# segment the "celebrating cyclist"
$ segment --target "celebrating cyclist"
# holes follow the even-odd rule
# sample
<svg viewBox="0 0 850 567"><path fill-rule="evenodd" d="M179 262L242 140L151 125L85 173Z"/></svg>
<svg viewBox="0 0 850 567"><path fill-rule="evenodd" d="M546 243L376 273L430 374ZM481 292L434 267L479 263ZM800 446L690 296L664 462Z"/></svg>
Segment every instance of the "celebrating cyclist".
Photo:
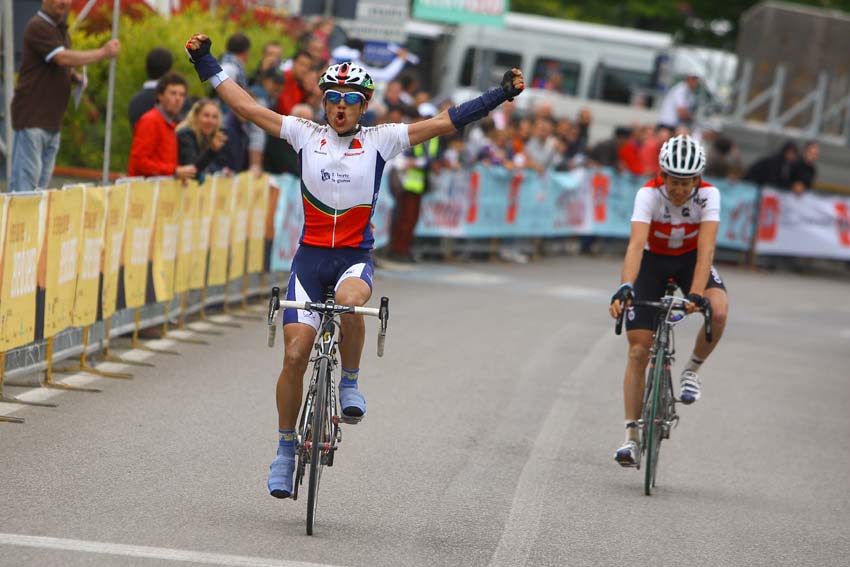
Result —
<svg viewBox="0 0 850 567"><path fill-rule="evenodd" d="M701 175L705 167L705 156L701 145L689 136L680 134L664 143L659 154L660 176L650 181L639 190L635 198L630 237L622 269L621 284L612 297L609 312L614 319L626 308L626 324L629 347L624 382L624 395L626 438L624 444L615 452L615 459L623 466L635 466L639 452L637 419L641 416L645 375L655 322L652 308L629 305L632 298L654 301L664 296L668 279L672 278L691 301L690 310L703 308L711 303L714 342L707 342L704 327L699 333L692 353L680 377L680 400L687 405L699 400L701 387L698 371L717 343L724 329L728 307L725 287L719 274L712 264L720 218L720 195L718 189L702 180Z"/></svg>
<svg viewBox="0 0 850 567"><path fill-rule="evenodd" d="M299 247L292 263L286 299L298 301L322 301L325 287L334 286L337 302L362 307L372 294L373 263L370 251L374 243L371 221L385 163L402 151L435 137L452 133L485 116L503 102L521 93L525 87L522 73L517 69L507 70L500 86L429 119L412 124L386 124L375 127L361 127L359 121L367 109L374 90L372 79L361 67L345 62L328 67L319 80L327 125L321 125L305 119L281 115L258 104L225 73L210 52L211 41L206 35L196 34L187 42L186 49L202 81L209 80L220 98L241 117L256 124L271 134L287 140L298 153L301 164L301 186L305 220ZM288 309L284 313L284 362L277 384L276 397L279 419L279 447L270 468L268 488L272 496L285 499L292 494L296 444L294 430L302 396L303 381L319 319L314 313ZM365 334L363 316L342 315L340 350L342 369L339 396L343 419L356 422L366 414L365 398L358 388L359 369Z"/></svg>

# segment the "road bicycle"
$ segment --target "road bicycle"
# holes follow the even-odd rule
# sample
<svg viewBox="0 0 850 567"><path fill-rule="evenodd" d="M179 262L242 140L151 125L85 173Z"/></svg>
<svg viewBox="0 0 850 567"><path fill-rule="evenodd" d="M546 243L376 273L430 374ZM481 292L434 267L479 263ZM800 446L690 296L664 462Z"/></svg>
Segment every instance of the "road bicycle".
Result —
<svg viewBox="0 0 850 567"><path fill-rule="evenodd" d="M645 382L642 411L638 423L639 439L639 453L636 466L639 471L645 455L644 472L644 493L649 496L655 485L662 439L669 439L671 431L678 424L679 418L674 405L679 401L674 396L671 370L674 362L675 348L673 327L687 317L688 305L693 303L684 297L674 295L678 287L672 280L667 283L665 295L658 301L651 301L632 299L630 305L655 309L657 313L657 320L650 350L650 363ZM701 309L704 319L706 339L712 343L711 308L710 303L706 302L705 306ZM615 326L615 334L621 334L624 316L627 309L623 309L617 319Z"/></svg>
<svg viewBox="0 0 850 567"><path fill-rule="evenodd" d="M273 348L276 331L275 319L280 308L300 309L320 314L321 320L314 344L315 355L310 361L312 365L311 377L299 415L296 430L297 458L292 499L297 500L300 486L307 476L307 510L306 529L308 536L313 534L317 508L320 481L324 466L333 467L335 453L342 441L340 423L356 423L361 418L349 418L339 413L335 376L339 366L338 353L338 333L340 329L339 317L344 314L368 315L379 318L377 353L379 357L383 355L389 315L388 298L382 296L379 308L341 305L335 302L334 288L330 286L326 291L324 302L308 302L280 300L278 287L272 287L268 316L268 346Z"/></svg>

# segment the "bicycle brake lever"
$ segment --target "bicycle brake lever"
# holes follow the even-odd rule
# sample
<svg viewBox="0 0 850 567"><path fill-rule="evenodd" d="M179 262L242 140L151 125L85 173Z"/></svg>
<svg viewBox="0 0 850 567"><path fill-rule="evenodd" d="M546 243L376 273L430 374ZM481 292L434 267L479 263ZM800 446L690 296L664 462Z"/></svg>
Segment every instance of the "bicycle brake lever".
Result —
<svg viewBox="0 0 850 567"><path fill-rule="evenodd" d="M704 310L704 322L706 338L707 342L712 343L713 341L712 315L712 309L709 303Z"/></svg>
<svg viewBox="0 0 850 567"><path fill-rule="evenodd" d="M268 330L267 343L269 348L273 348L275 343L276 333L276 328L275 321L277 313L280 308L279 288L275 286L272 289L269 305L268 320Z"/></svg>
<svg viewBox="0 0 850 567"><path fill-rule="evenodd" d="M388 302L388 297L382 297L379 312L379 316L380 326L377 343L377 353L378 357L382 357L384 353L385 341L389 315Z"/></svg>

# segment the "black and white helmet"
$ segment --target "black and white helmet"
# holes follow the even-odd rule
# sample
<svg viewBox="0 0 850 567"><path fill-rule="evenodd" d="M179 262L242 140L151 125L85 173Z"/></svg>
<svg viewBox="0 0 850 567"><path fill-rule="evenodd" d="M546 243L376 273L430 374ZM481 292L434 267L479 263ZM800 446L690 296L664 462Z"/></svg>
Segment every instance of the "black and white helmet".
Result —
<svg viewBox="0 0 850 567"><path fill-rule="evenodd" d="M676 177L694 177L700 175L705 168L706 160L704 151L701 144L688 135L680 135L671 138L663 144L659 154L659 165L662 171Z"/></svg>

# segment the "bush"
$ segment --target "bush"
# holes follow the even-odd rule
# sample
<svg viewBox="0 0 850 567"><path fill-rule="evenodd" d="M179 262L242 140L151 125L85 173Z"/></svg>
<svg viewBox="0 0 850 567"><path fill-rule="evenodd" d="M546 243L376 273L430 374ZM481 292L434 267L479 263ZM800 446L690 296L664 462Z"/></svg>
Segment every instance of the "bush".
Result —
<svg viewBox="0 0 850 567"><path fill-rule="evenodd" d="M238 30L248 35L253 44L247 68L251 73L259 61L262 45L274 39L283 45L285 54L293 50L294 42L285 35L279 21L256 17L249 11L241 15L239 21L213 16L196 5L192 6L168 19L153 14L136 19L122 15L119 28L121 51L116 63L115 90L110 167L110 171L126 171L132 136L127 111L129 101L146 80L145 59L149 50L159 46L168 48L174 56L174 69L185 75L190 85L189 94L197 97L206 96L211 92L206 84L201 84L184 51L184 44L193 33L202 32L209 35L213 42L213 52L219 55L224 51L227 37ZM79 108L75 109L72 100L65 115L60 152L57 160L59 164L102 169L108 89L109 65L108 60L88 66L89 84ZM109 39L110 32L88 32L79 29L72 37L73 49L84 50L97 48Z"/></svg>

